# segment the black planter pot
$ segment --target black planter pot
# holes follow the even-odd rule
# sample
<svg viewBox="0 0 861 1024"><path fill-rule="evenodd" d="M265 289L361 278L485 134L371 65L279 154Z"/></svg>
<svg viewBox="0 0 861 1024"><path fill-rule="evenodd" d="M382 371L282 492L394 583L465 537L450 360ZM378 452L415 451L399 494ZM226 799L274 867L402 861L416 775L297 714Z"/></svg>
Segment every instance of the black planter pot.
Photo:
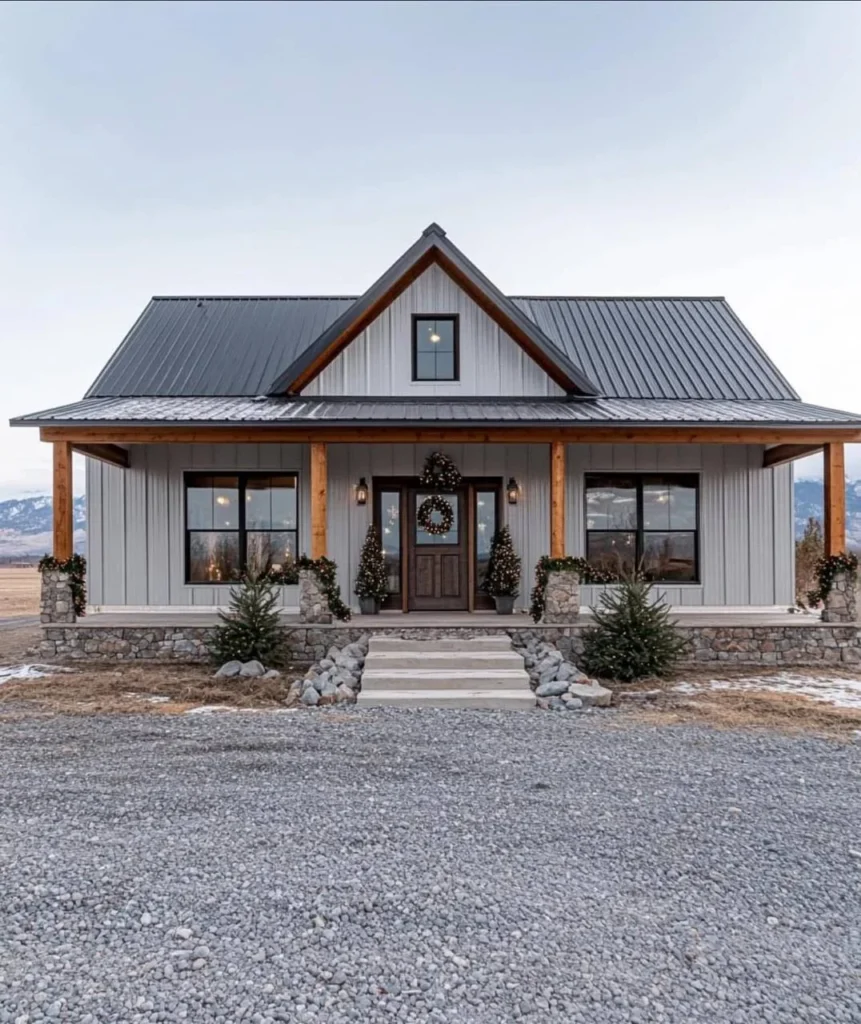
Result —
<svg viewBox="0 0 861 1024"><path fill-rule="evenodd" d="M510 595L506 595L502 596L494 596L494 600L497 614L504 615L509 615L513 613L514 607L515 597Z"/></svg>
<svg viewBox="0 0 861 1024"><path fill-rule="evenodd" d="M364 615L375 615L379 613L379 604L374 598L367 598L359 597L360 612Z"/></svg>

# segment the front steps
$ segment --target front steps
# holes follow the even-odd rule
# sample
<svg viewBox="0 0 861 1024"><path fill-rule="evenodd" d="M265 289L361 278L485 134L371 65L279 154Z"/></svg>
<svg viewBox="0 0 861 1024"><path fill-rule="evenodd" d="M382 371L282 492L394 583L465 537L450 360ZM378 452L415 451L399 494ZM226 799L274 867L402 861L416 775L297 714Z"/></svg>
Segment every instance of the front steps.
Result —
<svg viewBox="0 0 861 1024"><path fill-rule="evenodd" d="M453 708L532 708L536 703L522 657L513 650L510 638L504 635L465 639L413 640L373 635L369 642L358 703L364 706L383 706Z"/></svg>

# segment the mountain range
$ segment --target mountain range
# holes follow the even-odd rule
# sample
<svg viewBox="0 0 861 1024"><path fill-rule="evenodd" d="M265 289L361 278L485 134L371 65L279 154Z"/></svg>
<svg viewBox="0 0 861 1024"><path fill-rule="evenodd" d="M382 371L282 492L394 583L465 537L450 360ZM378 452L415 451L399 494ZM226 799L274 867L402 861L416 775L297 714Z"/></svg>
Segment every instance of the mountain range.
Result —
<svg viewBox="0 0 861 1024"><path fill-rule="evenodd" d="M40 555L51 549L52 513L52 498L48 495L0 501L0 558ZM795 484L795 533L799 538L809 517L823 518L823 487L821 481L799 479ZM861 479L847 483L847 538L850 546L861 550ZM74 498L75 549L85 553L86 545L86 502L83 496Z"/></svg>

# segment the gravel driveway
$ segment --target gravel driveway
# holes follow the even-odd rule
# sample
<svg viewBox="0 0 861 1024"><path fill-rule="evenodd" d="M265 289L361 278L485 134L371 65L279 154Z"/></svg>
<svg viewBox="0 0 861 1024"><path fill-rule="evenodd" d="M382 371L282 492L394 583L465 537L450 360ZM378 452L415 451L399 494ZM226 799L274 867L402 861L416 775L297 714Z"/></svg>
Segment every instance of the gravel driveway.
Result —
<svg viewBox="0 0 861 1024"><path fill-rule="evenodd" d="M643 1022L861 1022L861 800L861 745L683 727L648 728L619 713L572 715L513 712L352 710L348 712L35 719L0 724L0 1022L274 1021Z"/></svg>

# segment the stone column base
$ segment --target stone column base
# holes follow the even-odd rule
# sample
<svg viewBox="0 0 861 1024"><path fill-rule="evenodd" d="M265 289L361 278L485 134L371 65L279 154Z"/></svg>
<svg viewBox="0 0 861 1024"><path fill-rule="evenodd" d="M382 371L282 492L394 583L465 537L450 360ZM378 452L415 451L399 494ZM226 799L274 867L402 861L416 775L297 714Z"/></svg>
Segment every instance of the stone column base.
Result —
<svg viewBox="0 0 861 1024"><path fill-rule="evenodd" d="M55 570L42 571L41 582L41 599L40 612L41 622L45 624L56 623L75 623L74 603L68 574Z"/></svg>
<svg viewBox="0 0 861 1024"><path fill-rule="evenodd" d="M578 573L566 571L549 573L545 594L545 605L543 619L543 623L554 624L574 623L578 620L580 612L580 585Z"/></svg>
<svg viewBox="0 0 861 1024"><path fill-rule="evenodd" d="M328 624L332 622L332 615L327 598L320 586L316 574L310 570L300 570L298 574L299 578L299 599L300 621L306 623L317 623Z"/></svg>
<svg viewBox="0 0 861 1024"><path fill-rule="evenodd" d="M822 621L832 623L854 623L859 621L859 608L861 604L858 593L860 578L858 573L839 572L835 577L830 591L825 600L822 616Z"/></svg>

